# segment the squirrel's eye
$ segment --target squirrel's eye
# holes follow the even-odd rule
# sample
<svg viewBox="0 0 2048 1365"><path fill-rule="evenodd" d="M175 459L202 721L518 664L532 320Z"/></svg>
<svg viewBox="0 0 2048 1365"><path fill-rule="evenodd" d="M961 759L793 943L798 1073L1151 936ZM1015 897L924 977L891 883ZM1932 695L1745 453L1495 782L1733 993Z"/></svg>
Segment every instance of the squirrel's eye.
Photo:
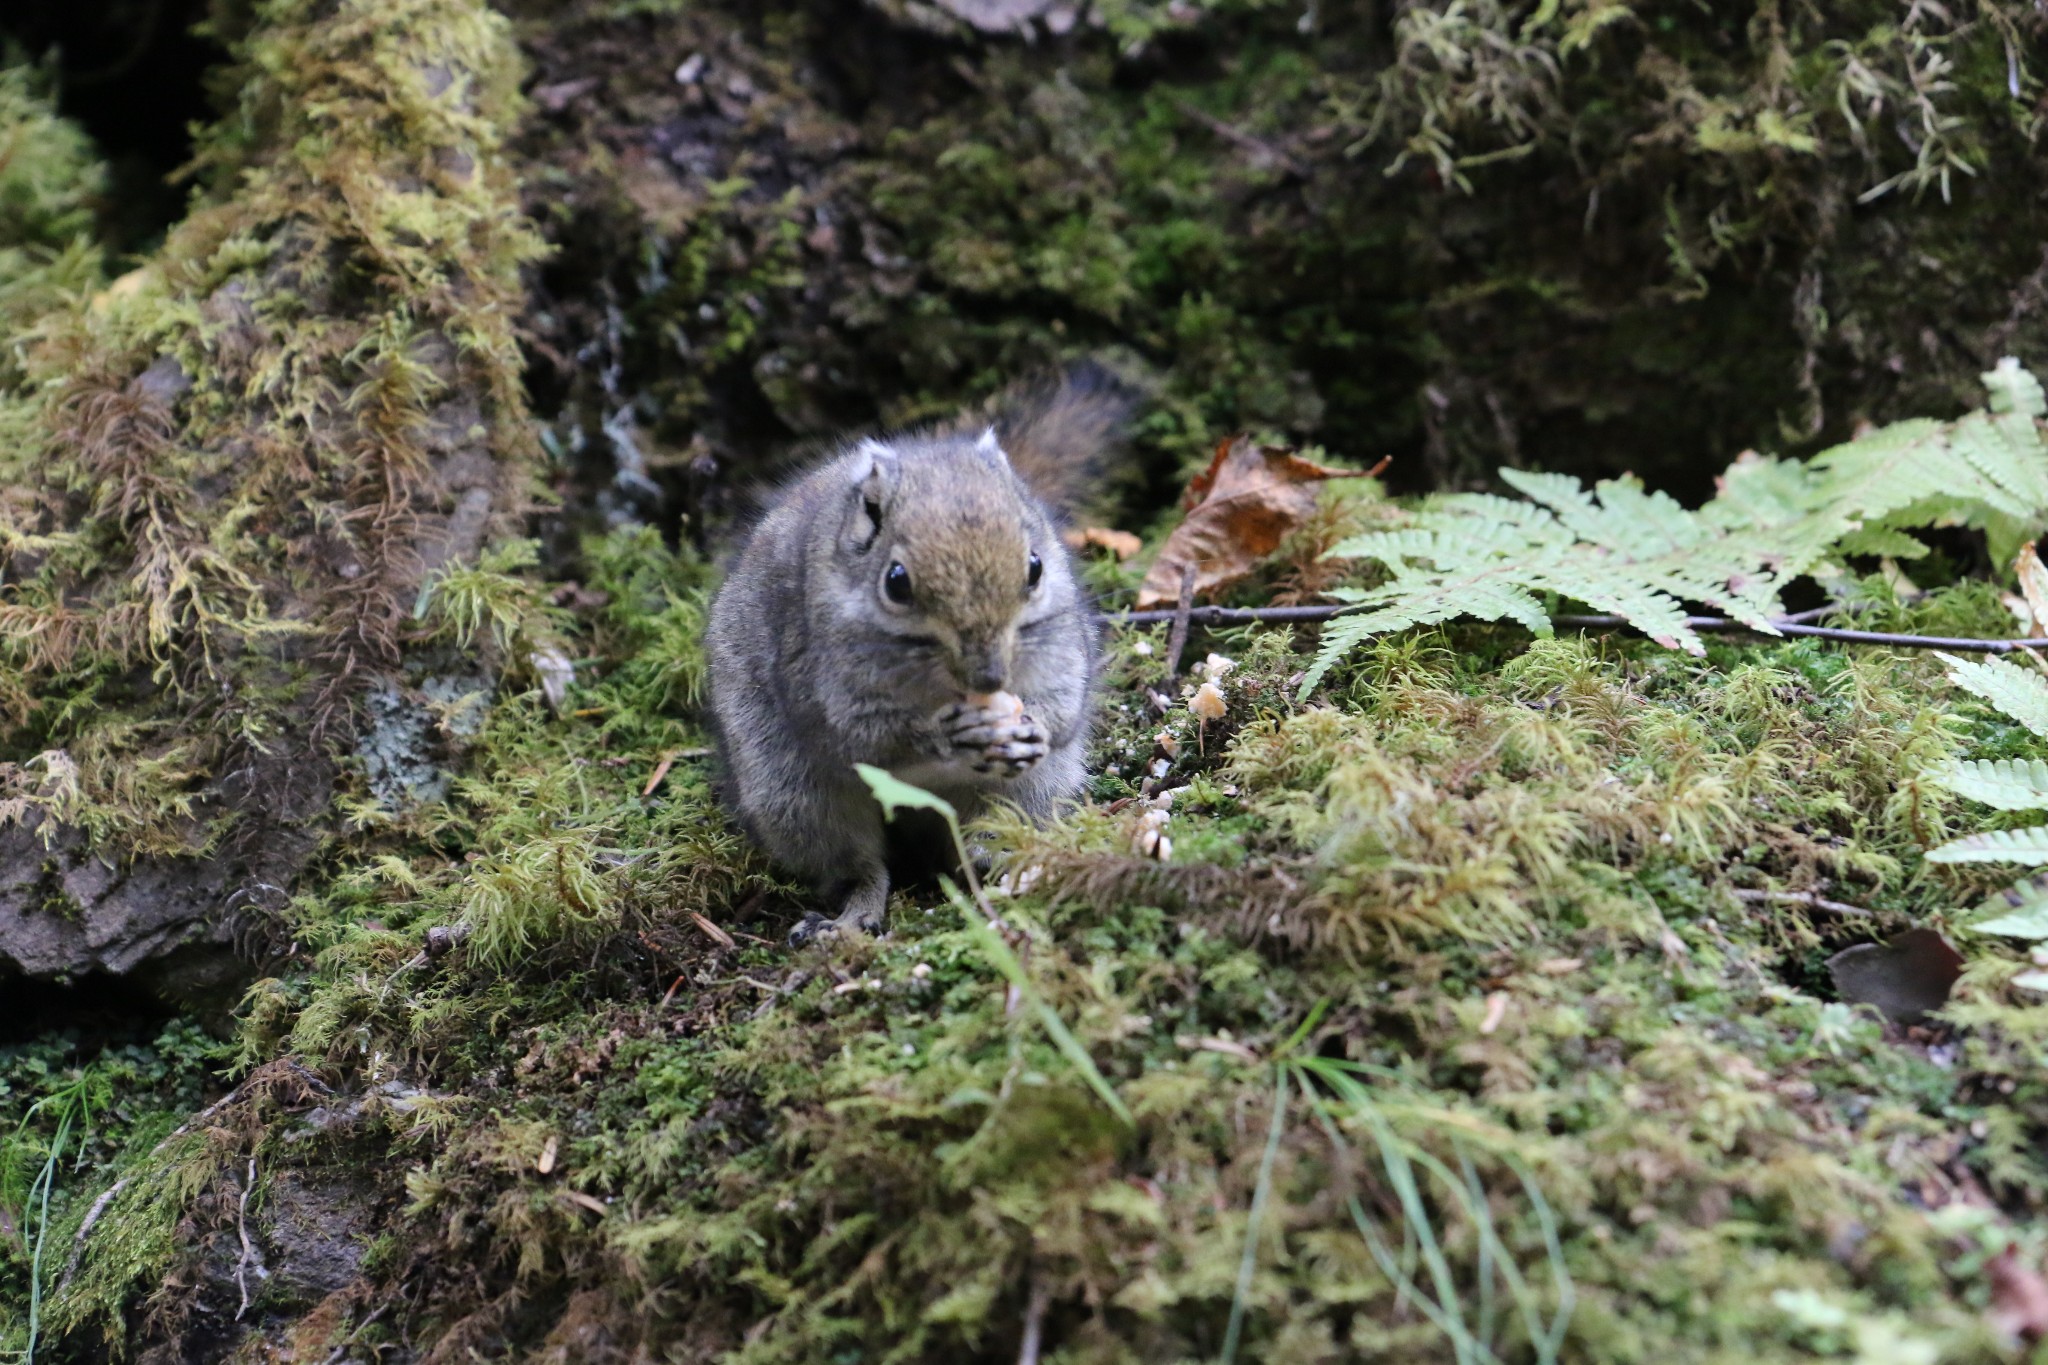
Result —
<svg viewBox="0 0 2048 1365"><path fill-rule="evenodd" d="M1035 589L1040 582L1043 575L1044 565L1039 555L1034 553L1029 556L1027 571L1027 589Z"/></svg>
<svg viewBox="0 0 2048 1365"><path fill-rule="evenodd" d="M910 605L912 598L910 577L906 568L899 562L892 562L884 574L882 583L884 594L890 601L900 605Z"/></svg>

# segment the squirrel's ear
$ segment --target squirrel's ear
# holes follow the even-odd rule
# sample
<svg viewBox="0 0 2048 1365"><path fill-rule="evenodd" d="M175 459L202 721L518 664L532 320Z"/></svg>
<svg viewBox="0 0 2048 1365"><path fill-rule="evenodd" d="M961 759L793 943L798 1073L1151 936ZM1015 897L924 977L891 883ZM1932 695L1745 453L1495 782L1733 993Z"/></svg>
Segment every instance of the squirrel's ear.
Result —
<svg viewBox="0 0 2048 1365"><path fill-rule="evenodd" d="M855 487L863 515L856 528L856 548L863 552L871 546L879 534L884 513L895 487L897 471L897 455L891 448L879 441L869 438L861 441L856 448L857 455Z"/></svg>
<svg viewBox="0 0 2048 1365"><path fill-rule="evenodd" d="M975 447L978 452L994 456L1007 464L1007 457L998 440L994 426L988 425L978 439Z"/></svg>

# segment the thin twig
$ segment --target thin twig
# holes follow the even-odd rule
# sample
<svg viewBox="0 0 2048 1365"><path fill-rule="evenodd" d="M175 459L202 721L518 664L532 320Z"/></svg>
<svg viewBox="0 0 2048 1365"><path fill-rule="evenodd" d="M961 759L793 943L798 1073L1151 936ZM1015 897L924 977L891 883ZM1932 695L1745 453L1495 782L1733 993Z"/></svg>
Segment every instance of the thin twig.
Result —
<svg viewBox="0 0 2048 1365"><path fill-rule="evenodd" d="M338 1365L363 1331L383 1316L389 1307L388 1301L366 1316L335 1349L325 1361L323 1365Z"/></svg>
<svg viewBox="0 0 2048 1365"><path fill-rule="evenodd" d="M453 925L431 927L424 933L422 950L393 972L387 983L408 972L422 968L441 958L465 941L473 931L473 925L467 921L459 921Z"/></svg>
<svg viewBox="0 0 2048 1365"><path fill-rule="evenodd" d="M1205 626L1324 621L1356 608L1346 604L1321 604L1319 605L1257 608L1228 608L1217 606L1192 607L1186 618L1191 624ZM1156 624L1176 621L1179 616L1179 608L1134 610L1106 613L1107 619L1114 624Z"/></svg>
<svg viewBox="0 0 2048 1365"><path fill-rule="evenodd" d="M1993 653L2048 647L2048 639L1991 639L1926 636L1867 631L1811 625L1789 618L1772 618L1771 624L1784 636L1805 637L1842 642ZM1630 624L1617 615L1561 615L1552 618L1554 624L1570 628L1620 628ZM1766 633L1738 621L1717 617L1686 616L1685 624L1694 631Z"/></svg>
<svg viewBox="0 0 2048 1365"><path fill-rule="evenodd" d="M2048 649L2048 638L2020 639L1991 639L1910 635L1815 626L1801 620L1825 611L1771 619L1779 634L1851 643L2000 654L2033 649ZM1275 623L1311 623L1329 620L1358 607L1340 604L1256 608L1194 607L1185 616L1190 625L1209 627ZM1551 617L1553 625L1570 629L1623 629L1633 624L1617 615L1568 614ZM1683 623L1695 632L1765 632L1739 621L1714 616L1687 616ZM1147 609L1108 614L1108 619L1115 624L1155 624L1179 619L1178 610Z"/></svg>
<svg viewBox="0 0 2048 1365"><path fill-rule="evenodd" d="M157 1143L140 1164L145 1166L173 1142L209 1122L217 1113L242 1097L250 1085L259 1079L275 1079L271 1066L267 1065L245 1079L226 1095L181 1124ZM89 1234L110 1203L130 1182L131 1176L124 1176L111 1186L91 1205L74 1238L74 1243L65 1271L58 1284L60 1289L69 1284L78 1269ZM318 1093L331 1094L331 1088L294 1060L284 1064Z"/></svg>
<svg viewBox="0 0 2048 1365"><path fill-rule="evenodd" d="M1188 639L1197 569L1191 561L1183 567L1176 606L1170 616L1172 627L1169 636L1166 664L1166 679L1170 684L1178 675L1182 656Z"/></svg>
<svg viewBox="0 0 2048 1365"><path fill-rule="evenodd" d="M1042 1346L1043 1321L1050 1304L1050 1289L1043 1280L1034 1277L1027 1303L1017 1365L1038 1365Z"/></svg>
<svg viewBox="0 0 2048 1365"><path fill-rule="evenodd" d="M1735 889L1730 892L1736 900L1748 903L1772 903L1795 904L1830 913L1848 916L1869 917L1876 913L1868 909L1824 898L1814 892L1779 891L1754 889Z"/></svg>
<svg viewBox="0 0 2048 1365"><path fill-rule="evenodd" d="M1309 179L1309 171L1304 165L1285 151L1248 132L1211 115L1184 99L1175 100L1176 108L1185 116L1201 124L1220 137L1279 167L1295 178Z"/></svg>
<svg viewBox="0 0 2048 1365"><path fill-rule="evenodd" d="M1798 625L1784 625L1779 628L1787 636L1802 636L1839 642L2000 654L2048 648L2048 639L1987 639L1922 636Z"/></svg>
<svg viewBox="0 0 2048 1365"><path fill-rule="evenodd" d="M237 1215L238 1233L241 1249L236 1269L236 1281L240 1295L240 1305L234 1319L240 1321L251 1304L246 1275L255 1253L248 1234L246 1218L249 1198L253 1190L256 1176L256 1157L252 1154L248 1160L246 1175L239 1198Z"/></svg>

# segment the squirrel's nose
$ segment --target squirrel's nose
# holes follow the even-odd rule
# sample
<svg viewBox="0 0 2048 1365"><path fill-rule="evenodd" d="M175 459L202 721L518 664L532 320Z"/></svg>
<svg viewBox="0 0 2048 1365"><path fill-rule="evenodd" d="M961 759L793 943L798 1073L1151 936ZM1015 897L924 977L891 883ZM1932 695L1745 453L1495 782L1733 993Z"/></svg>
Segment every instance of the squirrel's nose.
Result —
<svg viewBox="0 0 2048 1365"><path fill-rule="evenodd" d="M1002 650L995 644L969 643L962 653L960 675L970 692L991 693L1002 690L1006 680L1007 670Z"/></svg>

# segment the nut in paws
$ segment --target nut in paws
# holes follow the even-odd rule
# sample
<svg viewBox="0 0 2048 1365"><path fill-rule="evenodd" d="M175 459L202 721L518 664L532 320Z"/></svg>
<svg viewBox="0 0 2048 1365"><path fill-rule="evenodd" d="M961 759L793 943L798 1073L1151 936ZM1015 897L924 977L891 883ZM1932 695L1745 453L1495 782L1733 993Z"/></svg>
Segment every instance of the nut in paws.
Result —
<svg viewBox="0 0 2048 1365"><path fill-rule="evenodd" d="M1022 701L1009 693L973 696L942 711L937 719L950 751L978 772L1017 776L1049 753L1049 736L1043 725L1023 712Z"/></svg>

